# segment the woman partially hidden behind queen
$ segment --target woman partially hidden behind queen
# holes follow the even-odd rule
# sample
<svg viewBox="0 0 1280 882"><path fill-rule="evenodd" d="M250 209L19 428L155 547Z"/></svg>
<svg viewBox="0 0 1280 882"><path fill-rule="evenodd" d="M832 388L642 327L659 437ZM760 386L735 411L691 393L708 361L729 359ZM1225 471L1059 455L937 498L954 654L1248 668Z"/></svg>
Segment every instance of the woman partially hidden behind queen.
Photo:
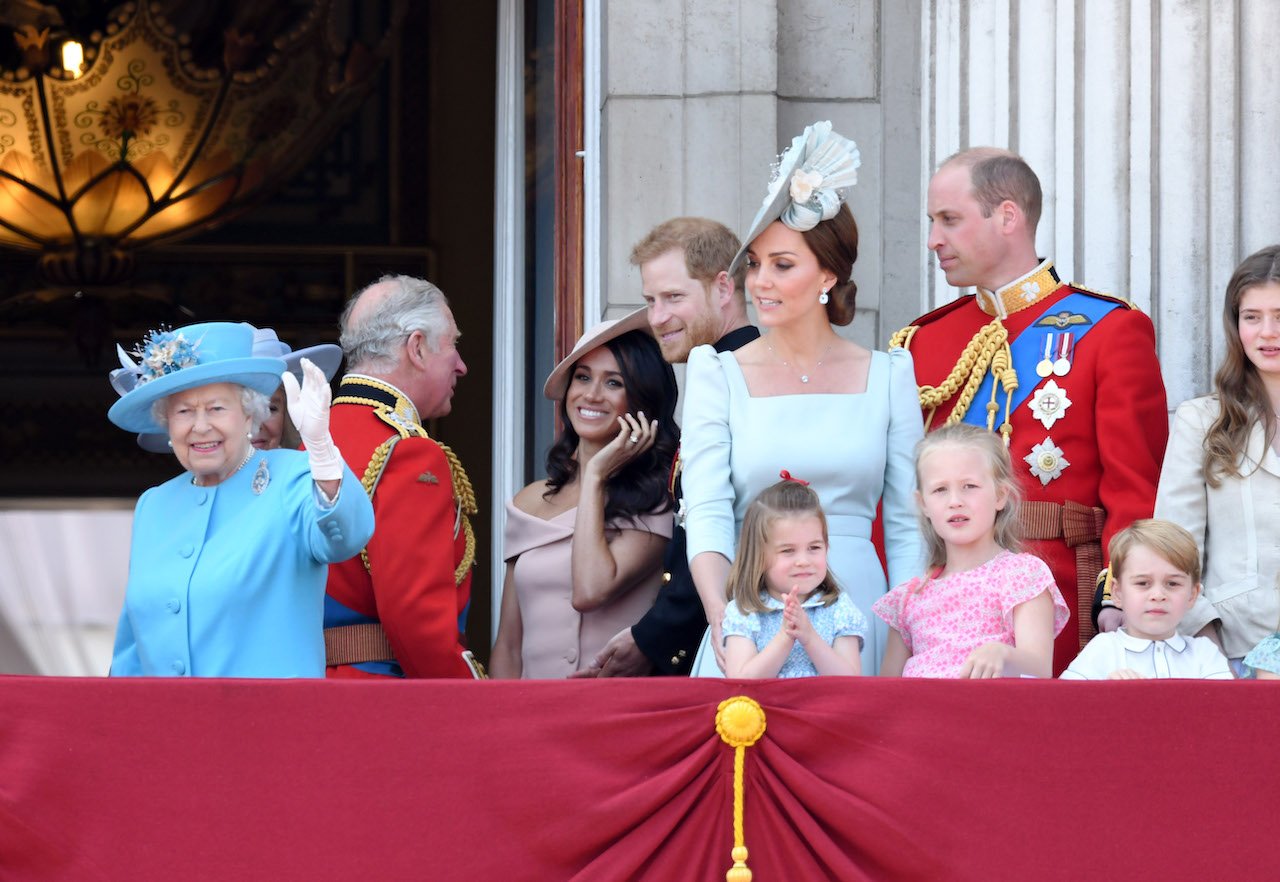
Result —
<svg viewBox="0 0 1280 882"><path fill-rule="evenodd" d="M135 509L126 596L117 631L111 669L112 676L324 677L322 618L327 565L356 555L374 532L372 506L359 481L344 464L328 430L330 389L321 370L304 358L301 385L280 358L253 355L254 329L248 324L213 322L150 334L137 351L137 383L108 411L112 423L130 432L165 434L184 473L143 493ZM257 450L249 443L268 414L268 400L283 378L290 416L308 450Z"/></svg>

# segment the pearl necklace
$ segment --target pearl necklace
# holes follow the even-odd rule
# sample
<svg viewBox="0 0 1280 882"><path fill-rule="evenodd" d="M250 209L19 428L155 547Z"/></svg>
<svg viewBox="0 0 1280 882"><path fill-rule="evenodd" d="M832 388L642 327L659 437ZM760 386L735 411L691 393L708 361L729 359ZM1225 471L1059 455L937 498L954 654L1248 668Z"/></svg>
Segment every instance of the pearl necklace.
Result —
<svg viewBox="0 0 1280 882"><path fill-rule="evenodd" d="M248 452L242 462L218 483L224 482L244 468L252 458L257 449L250 444ZM217 486L213 485L200 484L198 476L193 475L191 483L196 487Z"/></svg>
<svg viewBox="0 0 1280 882"><path fill-rule="evenodd" d="M802 372L780 356L773 348L770 343L766 340L765 345L773 356L785 367L798 371L800 382L807 385L810 381L810 374ZM823 360L829 352L835 341L833 340L827 344L814 365L813 372L822 366Z"/></svg>

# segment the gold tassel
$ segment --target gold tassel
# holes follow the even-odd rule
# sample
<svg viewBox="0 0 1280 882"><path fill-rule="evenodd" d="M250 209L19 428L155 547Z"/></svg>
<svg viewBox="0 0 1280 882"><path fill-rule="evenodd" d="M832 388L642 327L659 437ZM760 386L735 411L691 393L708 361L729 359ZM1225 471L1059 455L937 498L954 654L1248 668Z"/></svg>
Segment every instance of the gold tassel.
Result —
<svg viewBox="0 0 1280 882"><path fill-rule="evenodd" d="M752 872L747 866L748 852L744 839L744 771L745 749L757 742L764 733L766 726L765 712L757 702L747 696L736 696L719 703L716 716L716 731L724 742L735 749L734 764L734 793L733 818L734 846L730 854L734 864L726 873L726 882L751 882Z"/></svg>

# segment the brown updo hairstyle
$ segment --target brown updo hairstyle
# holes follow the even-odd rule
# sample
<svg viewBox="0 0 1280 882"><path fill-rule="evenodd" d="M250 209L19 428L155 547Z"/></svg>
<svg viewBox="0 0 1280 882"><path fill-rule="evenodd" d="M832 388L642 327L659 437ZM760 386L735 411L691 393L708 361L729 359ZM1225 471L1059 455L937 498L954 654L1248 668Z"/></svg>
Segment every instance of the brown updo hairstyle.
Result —
<svg viewBox="0 0 1280 882"><path fill-rule="evenodd" d="M820 266L835 275L839 281L828 291L829 299L826 308L829 320L834 325L847 327L854 319L857 285L850 278L853 266L857 259L858 243L857 225L847 204L842 203L837 213L832 219L819 222L815 227L801 233L807 245L817 259Z"/></svg>

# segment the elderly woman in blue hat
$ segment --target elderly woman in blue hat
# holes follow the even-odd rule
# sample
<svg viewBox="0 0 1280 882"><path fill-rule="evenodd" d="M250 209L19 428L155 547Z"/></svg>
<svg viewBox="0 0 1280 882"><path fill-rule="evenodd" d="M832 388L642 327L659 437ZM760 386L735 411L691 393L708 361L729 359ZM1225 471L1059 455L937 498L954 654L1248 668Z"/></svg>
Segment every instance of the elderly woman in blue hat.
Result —
<svg viewBox="0 0 1280 882"><path fill-rule="evenodd" d="M128 582L113 655L112 676L324 677L322 621L327 564L357 555L373 532L373 509L359 481L344 464L327 430L330 390L319 367L304 358L301 385L281 358L254 355L254 328L246 324L214 322L151 334L137 351L136 383L108 412L112 422L129 432L166 434L184 473L142 494L135 511ZM251 440L268 413L268 399L283 380L289 411L307 451L254 449Z"/></svg>
<svg viewBox="0 0 1280 882"><path fill-rule="evenodd" d="M922 565L920 535L915 515L913 448L923 431L911 356L904 350L873 352L837 332L854 321L856 285L851 276L858 252L858 229L845 199L856 180L861 157L854 142L833 131L830 121L809 125L783 154L765 197L730 271L746 262L745 287L764 335L733 352L716 353L710 345L693 348L687 363L682 450L686 526L691 573L708 616L711 638L705 645L723 665L722 617L727 603L725 585L748 503L785 469L808 482L819 495L830 529L829 567L874 628L863 643L862 672L877 673L888 631L870 609L886 588L919 574ZM889 582L870 539L877 506L882 505ZM712 675L716 667L703 651L701 671Z"/></svg>
<svg viewBox="0 0 1280 882"><path fill-rule="evenodd" d="M253 356L281 358L287 368L301 383L303 358L319 367L326 381L331 381L340 367L344 355L337 344L320 344L296 350L279 338L275 330L270 328L253 328ZM259 450L269 450L284 447L297 450L302 444L296 429L287 417L287 407L284 386L279 383L268 401L268 415L262 421L250 443ZM117 346L122 366L110 373L110 382L118 395L123 396L135 387L140 376L140 366L121 348ZM139 446L148 452L165 453L173 451L167 433L140 433L137 439Z"/></svg>

